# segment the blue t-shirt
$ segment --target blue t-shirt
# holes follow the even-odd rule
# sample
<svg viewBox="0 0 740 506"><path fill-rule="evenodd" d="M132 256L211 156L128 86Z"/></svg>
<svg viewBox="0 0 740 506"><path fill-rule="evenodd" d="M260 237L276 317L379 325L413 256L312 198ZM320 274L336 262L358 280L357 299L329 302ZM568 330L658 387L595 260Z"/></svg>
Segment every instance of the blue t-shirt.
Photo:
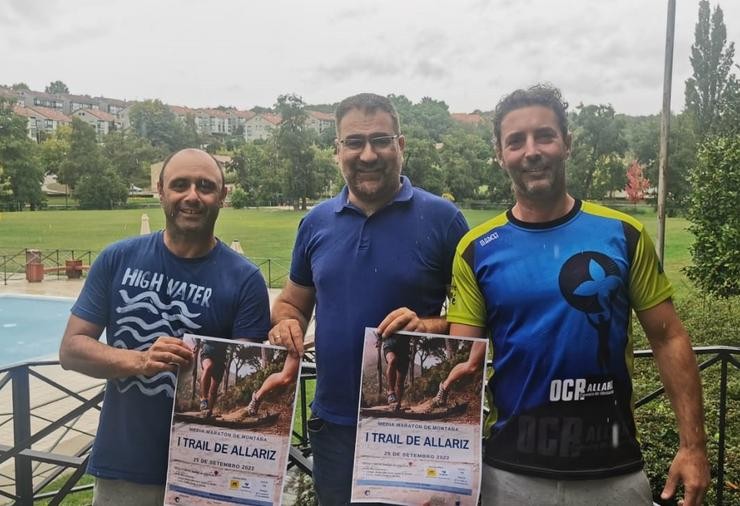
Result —
<svg viewBox="0 0 740 506"><path fill-rule="evenodd" d="M164 245L162 232L121 241L106 248L94 263L81 293L71 312L82 319L105 327L108 345L124 349L147 350L159 336L180 336L189 333L226 338L265 339L270 326L268 293L264 280L256 266L218 241L216 247L203 258L186 259L175 256ZM108 380L98 431L88 469L89 473L102 478L119 479L148 484L164 484L166 476L170 422L176 375L166 371L151 377L137 376Z"/></svg>
<svg viewBox="0 0 740 506"><path fill-rule="evenodd" d="M360 385L361 359L365 327L375 327L395 308L408 307L420 316L439 316L451 278L451 265L456 245L469 227L458 209L449 202L412 186L407 178L402 177L402 187L392 202L369 217L349 202L346 186L338 196L318 205L301 220L293 253L290 277L298 285L314 287L316 291L316 338L317 384L312 410L315 415L335 424L352 425L356 423Z"/></svg>

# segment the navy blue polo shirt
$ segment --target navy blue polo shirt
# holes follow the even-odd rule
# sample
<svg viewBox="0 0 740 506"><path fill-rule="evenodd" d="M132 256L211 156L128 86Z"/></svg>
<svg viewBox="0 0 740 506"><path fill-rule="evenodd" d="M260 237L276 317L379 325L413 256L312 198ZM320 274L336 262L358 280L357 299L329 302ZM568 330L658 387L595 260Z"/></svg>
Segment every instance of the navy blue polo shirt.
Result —
<svg viewBox="0 0 740 506"><path fill-rule="evenodd" d="M408 307L421 316L439 316L451 278L451 265L457 243L469 228L462 214L451 202L412 186L407 177L401 177L402 187L392 202L369 217L349 202L346 186L339 195L318 205L308 213L300 223L293 253L290 277L293 282L316 289L316 331L317 385L312 408L313 414L330 422L343 425L356 424L364 332L364 328L378 326L388 313L400 307Z"/></svg>

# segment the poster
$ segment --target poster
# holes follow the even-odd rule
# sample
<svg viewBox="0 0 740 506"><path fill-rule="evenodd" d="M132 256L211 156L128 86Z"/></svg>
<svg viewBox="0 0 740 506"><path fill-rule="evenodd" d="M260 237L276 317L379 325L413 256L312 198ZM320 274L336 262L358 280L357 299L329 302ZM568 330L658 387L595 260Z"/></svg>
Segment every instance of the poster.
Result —
<svg viewBox="0 0 740 506"><path fill-rule="evenodd" d="M264 506L281 503L284 476L286 471L293 420L297 378L300 372L300 359L287 354L282 347L185 334L183 341L195 351L194 367L179 371L171 427L165 505L197 505L210 506L232 504Z"/></svg>
<svg viewBox="0 0 740 506"><path fill-rule="evenodd" d="M487 340L402 332L381 341L375 329L367 328L365 333L361 387L352 489L352 502L380 502L403 505L477 505L481 478L481 440Z"/></svg>

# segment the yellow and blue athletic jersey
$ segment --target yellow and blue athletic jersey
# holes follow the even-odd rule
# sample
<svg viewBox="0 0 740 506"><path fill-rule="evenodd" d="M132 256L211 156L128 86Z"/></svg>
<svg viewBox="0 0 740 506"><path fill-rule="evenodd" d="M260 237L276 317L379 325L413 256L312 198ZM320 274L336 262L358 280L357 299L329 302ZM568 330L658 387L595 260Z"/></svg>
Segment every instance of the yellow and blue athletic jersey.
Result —
<svg viewBox="0 0 740 506"><path fill-rule="evenodd" d="M519 221L508 211L474 228L465 235L456 249L448 321L486 328L492 342L493 370L488 386L492 402L484 460L492 466L518 473L558 479L588 479L612 476L641 469L643 462L636 436L632 410L632 365L631 310L644 311L671 297L673 290L661 267L651 241L640 222L624 214L578 199L569 214L553 222L532 224Z"/></svg>

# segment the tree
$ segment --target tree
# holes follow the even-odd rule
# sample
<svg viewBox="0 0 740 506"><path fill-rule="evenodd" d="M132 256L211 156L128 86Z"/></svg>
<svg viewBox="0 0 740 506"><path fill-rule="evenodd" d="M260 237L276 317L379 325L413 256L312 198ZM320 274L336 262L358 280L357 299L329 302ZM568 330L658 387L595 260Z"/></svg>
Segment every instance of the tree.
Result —
<svg viewBox="0 0 740 506"><path fill-rule="evenodd" d="M306 210L306 200L316 193L316 179L311 167L314 153L311 148L312 144L316 143L317 137L314 131L306 126L307 115L302 98L294 94L287 94L278 96L275 108L282 119L281 123L273 132L272 137L279 160L283 162L283 167L285 171L284 190L284 195L293 205L295 209Z"/></svg>
<svg viewBox="0 0 740 506"><path fill-rule="evenodd" d="M610 191L623 188L624 165L620 162L627 145L624 137L622 120L615 117L615 112L611 105L586 105L580 104L571 116L573 127L573 141L571 161L568 165L569 190L579 198L601 199Z"/></svg>
<svg viewBox="0 0 740 506"><path fill-rule="evenodd" d="M691 249L693 264L686 269L687 274L703 291L717 295L727 297L740 294L740 208L737 203L740 192L740 134L729 137L717 137L706 140L699 148L697 164L690 174L692 190L688 217L691 222L689 229L695 236Z"/></svg>
<svg viewBox="0 0 740 506"><path fill-rule="evenodd" d="M441 164L444 175L446 190L452 193L457 200L478 197L480 187L489 183L492 178L492 168L490 162L492 156L491 145L475 134L460 128L455 128L443 137L443 146L440 152Z"/></svg>
<svg viewBox="0 0 740 506"><path fill-rule="evenodd" d="M701 139L713 132L719 117L720 106L728 90L728 85L732 78L731 70L734 56L734 42L727 43L723 12L719 6L715 7L710 19L710 5L708 0L700 0L699 5L698 19L695 29L695 39L691 49L692 77L686 80L685 95L686 110L693 116L695 129Z"/></svg>
<svg viewBox="0 0 740 506"><path fill-rule="evenodd" d="M282 191L283 171L278 162L274 144L256 141L247 143L241 147L233 154L232 159L228 166L228 172L236 173L236 181L247 196L246 205L259 205L274 204L278 202Z"/></svg>
<svg viewBox="0 0 740 506"><path fill-rule="evenodd" d="M634 205L644 199L646 190L649 188L650 184L649 180L644 176L642 167L637 160L634 160L627 170L627 185L624 187L629 199Z"/></svg>
<svg viewBox="0 0 740 506"><path fill-rule="evenodd" d="M59 80L51 82L45 89L45 92L49 94L70 94L69 89L65 83Z"/></svg>
<svg viewBox="0 0 740 506"><path fill-rule="evenodd" d="M160 158L161 154L148 140L140 137L136 133L121 131L115 131L108 134L103 140L103 153L114 171L128 188L133 184L144 184L149 185L150 181L148 169L152 163Z"/></svg>
<svg viewBox="0 0 740 506"><path fill-rule="evenodd" d="M88 173L81 177L75 189L75 195L79 201L81 209L111 209L125 204L128 196L128 187L118 175L110 167L106 167L101 171L96 171Z"/></svg>
<svg viewBox="0 0 740 506"><path fill-rule="evenodd" d="M37 156L37 145L28 138L26 128L27 122L25 118L15 115L10 104L0 99L0 188L4 188L10 193L6 196L11 201L13 209L21 210L28 203L33 211L43 202L43 195L40 188L43 181L43 172Z"/></svg>
<svg viewBox="0 0 740 506"><path fill-rule="evenodd" d="M183 124L167 105L158 100L149 100L132 105L129 115L132 126L139 136L149 140L153 146L161 150L162 156L187 147L198 147L200 144L193 117L188 117Z"/></svg>
<svg viewBox="0 0 740 506"><path fill-rule="evenodd" d="M433 140L427 136L426 131L418 125L409 125L403 129L406 140L404 152L404 163L403 172L410 180L416 186L438 195L445 191L444 175L442 171L440 155Z"/></svg>
<svg viewBox="0 0 740 506"><path fill-rule="evenodd" d="M75 116L72 120L68 154L59 167L58 181L74 189L80 178L86 175L102 171L106 168L97 139L95 129Z"/></svg>
<svg viewBox="0 0 740 506"><path fill-rule="evenodd" d="M19 82L11 85L10 88L15 91L30 91L30 87L24 82Z"/></svg>

